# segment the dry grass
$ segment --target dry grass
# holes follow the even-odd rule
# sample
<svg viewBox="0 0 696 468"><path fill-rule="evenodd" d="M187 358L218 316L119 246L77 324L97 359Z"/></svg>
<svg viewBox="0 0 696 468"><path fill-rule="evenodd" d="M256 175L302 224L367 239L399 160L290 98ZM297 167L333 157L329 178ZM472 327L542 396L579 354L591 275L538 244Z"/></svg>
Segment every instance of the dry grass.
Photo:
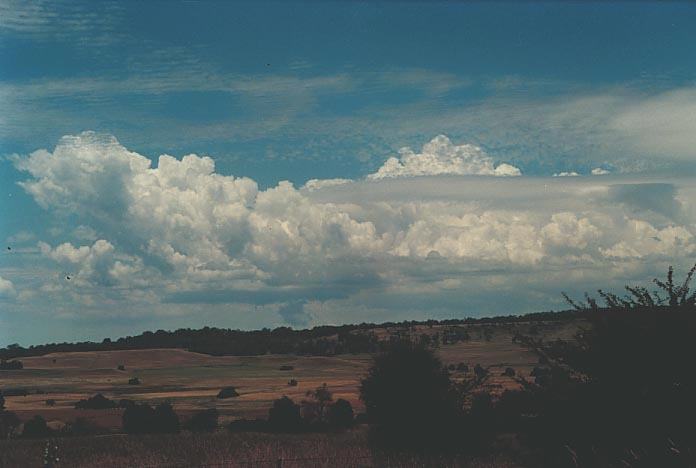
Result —
<svg viewBox="0 0 696 468"><path fill-rule="evenodd" d="M285 395L299 402L308 391L326 382L336 398L344 398L352 403L358 413L363 410L359 395L359 385L371 362L370 355L345 355L330 357L315 357L284 355L270 355L246 357L229 356L217 357L175 349L69 353L58 353L22 359L26 369L19 371L0 371L2 388L21 387L46 392L22 397L6 397L8 410L16 412L23 421L38 413L49 421L63 422L82 417L108 429L120 428L120 410L96 411L74 410L75 402L100 392L113 399L126 398L153 404L166 400L171 401L178 413L185 416L197 410L215 407L220 411L222 424L232 419L265 417L272 401ZM527 333L532 324L508 324L486 325L476 324L465 326L472 340L451 345L442 345L437 351L445 364L468 363L471 369L477 363L490 368L490 376L480 388L496 394L520 386L514 379L501 375L506 367L513 367L519 375L527 376L537 362L536 356L511 340L516 332ZM569 337L577 328L577 324L540 324L535 325L546 338ZM238 389L240 397L218 401L216 396L220 388L231 385ZM441 333L446 326L421 326L409 331L415 335ZM397 330L381 328L375 330L383 339ZM135 386L126 384L131 376L138 376L143 384ZM462 379L472 375L454 371L454 379ZM45 399L55 399L56 405L52 407L45 406ZM280 371L280 366L294 366L292 371ZM297 387L287 386L290 379L297 379ZM118 364L125 364L125 371L117 371ZM489 329L489 340L485 339L485 329Z"/></svg>
<svg viewBox="0 0 696 468"><path fill-rule="evenodd" d="M485 457L474 459L463 457L437 457L425 458L407 454L387 454L370 451L365 430L357 430L342 434L319 434L285 435L248 433L244 434L229 434L222 432L203 435L190 434L147 436L111 436L63 439L54 439L50 442L58 447L59 467L175 467L276 467L280 458L284 468L315 467L417 467L428 466L451 467L514 467L513 461L503 456ZM42 458L46 440L21 441L0 441L0 467L42 466Z"/></svg>

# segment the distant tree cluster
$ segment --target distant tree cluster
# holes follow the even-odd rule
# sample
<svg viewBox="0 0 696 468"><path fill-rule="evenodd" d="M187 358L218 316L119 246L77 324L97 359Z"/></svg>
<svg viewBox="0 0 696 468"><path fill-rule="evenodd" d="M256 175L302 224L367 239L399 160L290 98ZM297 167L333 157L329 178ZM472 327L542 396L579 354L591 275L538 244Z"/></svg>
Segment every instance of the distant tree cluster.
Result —
<svg viewBox="0 0 696 468"><path fill-rule="evenodd" d="M89 398L81 400L74 404L76 409L111 409L119 407L118 403L105 397L105 396L100 393Z"/></svg>
<svg viewBox="0 0 696 468"><path fill-rule="evenodd" d="M4 359L3 359L1 360L0 361L0 370L19 370L23 369L23 365L21 361L17 360L12 360L8 361Z"/></svg>
<svg viewBox="0 0 696 468"><path fill-rule="evenodd" d="M449 326L439 335L426 338L432 341L431 345L450 344L470 339L468 332L457 325L487 324L522 322L572 320L585 312L572 310L561 312L546 312L524 315L473 319L475 318L442 320L390 322L379 324L367 323L337 326L321 326L306 330L296 330L286 327L248 331L204 327L200 329L180 329L173 331L159 330L155 332L148 331L136 336L123 337L116 340L106 339L100 342L54 343L25 348L16 343L0 349L0 360L42 355L60 352L102 351L165 348L180 348L211 355L231 355L248 356L269 354L329 355L383 352L390 344L377 338L371 330L375 328L397 329L404 328L412 329L424 325L431 326L440 325ZM124 371L126 366L119 364L118 369ZM485 336L490 338L490 330ZM396 336L397 341L403 337Z"/></svg>

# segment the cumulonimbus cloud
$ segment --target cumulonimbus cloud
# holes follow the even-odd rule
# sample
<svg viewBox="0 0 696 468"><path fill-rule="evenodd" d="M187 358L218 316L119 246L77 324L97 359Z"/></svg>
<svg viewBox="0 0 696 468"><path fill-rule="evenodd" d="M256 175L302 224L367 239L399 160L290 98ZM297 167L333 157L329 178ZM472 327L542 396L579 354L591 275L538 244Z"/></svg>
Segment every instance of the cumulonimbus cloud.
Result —
<svg viewBox="0 0 696 468"><path fill-rule="evenodd" d="M68 215L89 228L90 240L74 236L56 244L39 243L42 255L74 275L73 283L84 290L106 288L131 296L136 289L155 301L183 299L187 302L226 301L293 303L347 297L373 290L390 291L408 284L428 285L428 291L451 290L454 279L465 271L487 270L539 272L550 266L568 265L616 273L616 267L688 257L696 252L693 228L696 214L690 201L696 185L685 179L679 185L651 184L611 176L584 178L496 178L467 175L445 176L450 168L469 174L495 175L492 159L471 149L454 146L442 136L428 143L420 155L404 153L395 174L402 170L422 177L372 177L359 181L315 181L298 190L288 181L262 191L252 179L217 174L213 158L191 154L179 159L162 154L154 168L148 158L123 147L114 137L87 133L62 138L53 151L40 150L15 161L16 166L30 176L21 185L43 207L56 216ZM638 201L652 198L653 191L666 200L643 209ZM432 170L439 177L427 177L428 165ZM415 162L425 156L429 163Z"/></svg>
<svg viewBox="0 0 696 468"><path fill-rule="evenodd" d="M516 167L506 163L501 163L495 166L492 158L477 146L468 144L454 145L446 135L439 135L423 146L420 153L415 153L409 147L402 148L399 152L399 157L390 157L375 173L368 175L368 179L376 180L388 178L443 175L477 175L500 176L521 176L521 171Z"/></svg>

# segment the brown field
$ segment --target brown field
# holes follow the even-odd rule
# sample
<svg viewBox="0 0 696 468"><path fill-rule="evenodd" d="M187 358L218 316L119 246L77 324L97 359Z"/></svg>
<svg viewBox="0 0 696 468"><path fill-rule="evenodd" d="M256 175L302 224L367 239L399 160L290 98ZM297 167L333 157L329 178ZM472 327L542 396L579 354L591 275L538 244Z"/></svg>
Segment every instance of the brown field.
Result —
<svg viewBox="0 0 696 468"><path fill-rule="evenodd" d="M277 458L284 458L283 467L316 466L448 466L503 467L516 466L504 454L493 459L429 461L380 457L369 450L364 426L346 434L306 434L294 436L263 434L230 434L222 429L217 434L132 437L114 433L121 427L121 410L80 410L73 408L76 402L99 393L113 399L125 398L153 404L169 400L183 421L197 410L216 407L220 413L220 424L241 418L265 418L273 401L285 394L299 403L308 391L326 382L335 397L350 400L357 414L364 409L359 397L359 386L371 363L371 356L364 354L326 357L281 355L215 357L179 349L62 353L22 359L24 370L0 372L0 389L25 388L31 393L26 396L6 396L6 406L24 421L39 413L55 430L80 416L107 431L111 435L57 439L64 458L60 466L207 466L276 466ZM523 324L467 325L470 341L439 346L436 350L445 365L465 363L471 368L468 373L452 371L455 380L471 380L473 366L478 363L489 370L489 375L477 388L497 396L507 389L520 388L519 377L527 377L538 361L537 356L511 339L517 333L528 334L532 325ZM0 467L38 466L45 441L13 440L0 442ZM537 323L533 325L544 339L569 339L580 326L576 323ZM407 330L413 335L434 334L446 327L420 325ZM218 400L215 395L224 386L236 386L240 397ZM407 329L380 328L373 330L383 339ZM501 375L506 367L513 367L518 375L514 378ZM128 379L137 376L141 385L128 385ZM289 379L297 379L298 387L287 386ZM45 406L46 399L55 399L55 406ZM280 366L293 366L294 370L282 371ZM309 455L318 459L298 460ZM122 363L126 371L116 370Z"/></svg>
<svg viewBox="0 0 696 468"><path fill-rule="evenodd" d="M222 424L232 419L265 417L272 401L284 395L300 402L308 391L326 382L336 398L344 398L351 402L358 413L363 410L359 397L359 383L370 365L371 356L363 354L327 357L283 355L270 355L246 357L230 356L217 357L176 349L156 349L126 351L59 353L22 359L25 369L17 371L0 371L0 388L26 388L31 395L6 397L6 406L24 421L37 413L56 426L81 416L107 429L120 428L120 410L74 410L74 402L101 393L112 399L126 398L151 403L169 401L184 418L196 410L214 407L220 411ZM506 367L513 367L519 376L527 376L537 362L535 354L511 341L516 332L526 332L530 325L524 324L467 325L471 340L451 345L442 345L436 350L445 364L467 363L471 367L477 363L489 369L490 375L480 388L496 395L520 386L516 379L500 375ZM569 338L577 328L577 324L552 324L536 324L546 338ZM238 389L239 397L222 400L215 398L221 387L232 385ZM433 334L445 327L420 325L409 330L413 334ZM382 339L405 329L380 329L374 330ZM141 385L128 385L127 380L136 375L141 381ZM454 379L465 379L471 376L454 371ZM484 339L484 327L491 330L490 340ZM46 407L46 399L55 399L56 406ZM292 377L298 381L298 386L292 387L287 384ZM278 370L283 365L294 366L292 371ZM125 365L125 371L116 370L119 364Z"/></svg>

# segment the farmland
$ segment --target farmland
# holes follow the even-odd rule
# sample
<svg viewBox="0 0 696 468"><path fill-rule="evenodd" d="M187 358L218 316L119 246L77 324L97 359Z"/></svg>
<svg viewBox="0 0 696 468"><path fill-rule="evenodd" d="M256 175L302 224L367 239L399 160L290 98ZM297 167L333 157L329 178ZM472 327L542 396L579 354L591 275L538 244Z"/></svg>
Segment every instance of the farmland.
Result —
<svg viewBox="0 0 696 468"><path fill-rule="evenodd" d="M76 402L99 393L115 400L126 399L153 404L168 400L183 418L200 409L215 408L219 411L221 424L240 418L264 418L274 400L286 394L295 401L301 401L308 391L326 382L335 399L342 398L351 402L357 414L364 410L359 397L359 385L371 362L370 354L345 354L333 356L265 355L257 356L212 356L179 349L132 350L56 353L40 356L23 358L24 370L0 371L2 390L26 390L27 396L6 396L6 407L24 421L39 413L54 429L80 416L109 431L118 430L121 424L121 409L91 410L73 408ZM451 366L454 380L465 380L471 377L471 370L464 372L453 367L463 362L471 368L477 363L489 370L489 376L481 382L481 388L495 395L519 387L518 378L528 376L537 362L536 355L513 341L513 335L530 331L530 325L525 323L491 325L463 325L471 339L438 346L435 350L444 363ZM415 327L377 327L371 330L381 340L408 332L415 336L440 334L446 326L419 325ZM535 324L547 338L571 336L579 325L575 322ZM239 393L238 398L216 399L220 388L233 385ZM501 375L508 366L516 370L516 376ZM128 380L136 376L141 384L129 385ZM289 379L296 379L297 386L288 385ZM46 400L55 400L54 406L47 406Z"/></svg>

